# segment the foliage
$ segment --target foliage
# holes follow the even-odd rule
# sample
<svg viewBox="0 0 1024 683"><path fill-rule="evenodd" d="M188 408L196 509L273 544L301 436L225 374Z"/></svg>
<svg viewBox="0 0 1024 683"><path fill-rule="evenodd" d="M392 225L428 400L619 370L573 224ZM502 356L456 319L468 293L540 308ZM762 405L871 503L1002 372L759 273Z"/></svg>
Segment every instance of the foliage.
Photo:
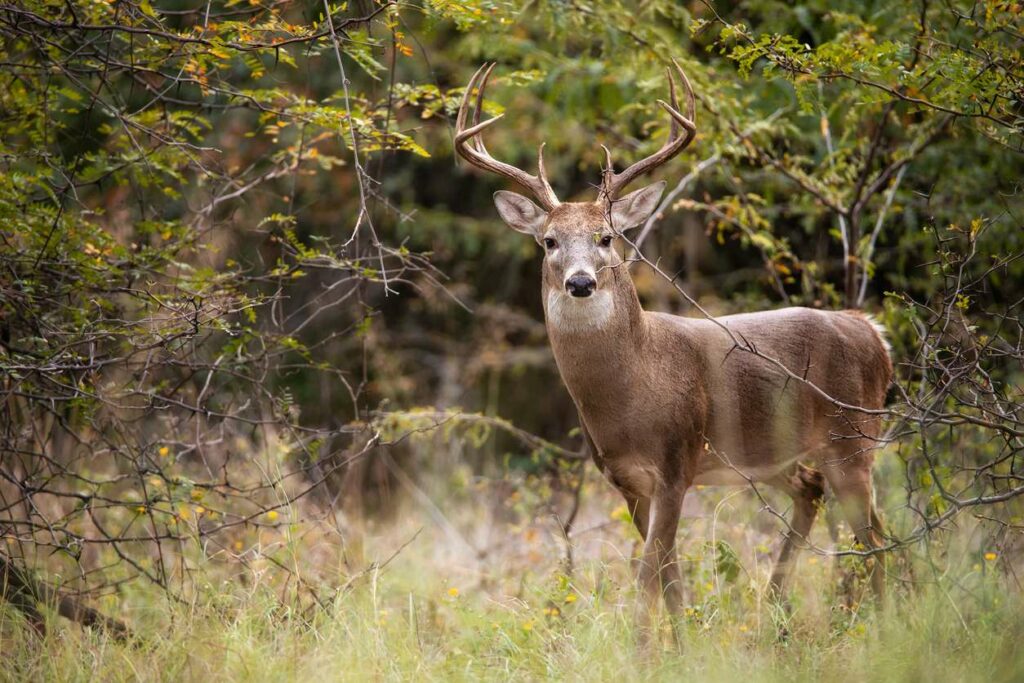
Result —
<svg viewBox="0 0 1024 683"><path fill-rule="evenodd" d="M536 248L498 224L489 196L499 185L454 165L449 121L470 75L484 59L500 62L487 112L507 115L487 136L494 155L526 167L543 140L549 173L563 198L592 197L605 143L620 167L660 145L667 122L655 100L665 97L664 65L676 57L699 92L698 139L669 169L670 192L639 240L633 274L645 305L681 313L726 313L786 304L873 309L891 334L898 372L881 459L892 546L931 550L935 537L974 513L984 539L1016 538L1020 531L1024 266L1019 182L1024 172L1019 2L695 2L433 0L429 2L27 1L0 6L0 372L5 397L0 435L0 554L58 589L126 610L137 591L162 590L174 601L209 600L208 565L229 556L245 572L293 577L278 551L313 543L303 533L326 521L357 537L361 517L431 500L422 488L439 475L458 491L476 479L508 477L520 495L515 514L552 515L563 537L573 540L582 484L575 412L559 384L540 320ZM709 538L708 552L731 583L744 577L733 544ZM596 616L580 635L585 648L623 633ZM501 628L495 638L513 651L522 644ZM250 538L289 532L265 545ZM835 553L861 554L842 542Z"/></svg>
<svg viewBox="0 0 1024 683"><path fill-rule="evenodd" d="M360 387L299 334L333 308L346 306L346 326L335 333L357 348L372 320L360 303L366 290L393 288L428 264L407 249L387 247L376 240L368 214L355 217L344 242L298 235L300 187L360 162L359 153L387 150L424 156L427 152L393 124L394 102L350 91L336 71L307 85L293 76L326 66L343 69L334 47L375 78L385 68L372 59L364 28L370 22L393 23L394 6L377 7L362 17L341 19L342 8L330 7L308 22L273 7L218 5L216 11L157 9L150 2L81 4L36 2L0 9L8 86L1 97L0 212L3 227L3 355L5 394L3 521L7 545L25 558L64 557L53 569L66 580L91 584L88 566L103 567L101 586L139 575L176 593L185 579L164 556L163 545L220 543L226 529L275 519L280 508L317 485L316 452L323 441L353 432L348 423L318 425L303 422L295 392L283 382L290 373L318 374L343 387L357 419ZM296 288L331 282L292 308ZM240 246L255 237L262 243L258 251ZM369 177L348 178L361 188ZM258 214L239 215L248 203Z"/></svg>

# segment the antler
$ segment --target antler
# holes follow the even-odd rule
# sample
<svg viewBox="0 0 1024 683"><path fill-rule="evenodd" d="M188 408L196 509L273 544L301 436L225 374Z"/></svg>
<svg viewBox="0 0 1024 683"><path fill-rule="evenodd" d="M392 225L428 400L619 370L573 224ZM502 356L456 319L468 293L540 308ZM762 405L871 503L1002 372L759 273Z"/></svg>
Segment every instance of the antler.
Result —
<svg viewBox="0 0 1024 683"><path fill-rule="evenodd" d="M662 100L657 101L671 116L671 126L669 136L664 145L655 153L631 165L620 173L614 173L611 154L607 147L602 145L606 155L606 165L604 170L602 194L609 199L614 199L632 181L639 176L650 171L671 159L688 146L696 135L695 114L695 98L693 90L684 72L673 58L672 62L678 72L686 91L687 105L687 116L682 115L678 110L679 106L676 94L676 87L670 68L666 68L670 89L671 105ZM685 130L685 134L680 136L680 126Z"/></svg>
<svg viewBox="0 0 1024 683"><path fill-rule="evenodd" d="M459 109L456 123L455 148L459 154L471 164L486 171L492 172L514 181L532 193L546 210L550 211L560 204L546 177L543 158L543 142L538 151L538 175L534 176L518 168L495 159L489 154L484 145L481 134L484 129L498 121L505 114L480 122L484 92L495 63L485 63L475 73L467 86ZM477 92L472 124L469 128L465 128L469 112L469 104L474 88Z"/></svg>

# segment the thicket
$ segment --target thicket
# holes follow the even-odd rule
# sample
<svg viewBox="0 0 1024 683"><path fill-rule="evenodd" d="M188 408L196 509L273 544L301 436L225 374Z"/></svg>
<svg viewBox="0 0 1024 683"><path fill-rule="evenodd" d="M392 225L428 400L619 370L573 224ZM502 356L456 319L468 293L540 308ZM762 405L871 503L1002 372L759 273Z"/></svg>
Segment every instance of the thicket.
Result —
<svg viewBox="0 0 1024 683"><path fill-rule="evenodd" d="M255 529L383 514L418 474L458 464L528 473L560 491L578 489L584 457L569 396L560 390L542 326L537 247L499 224L489 197L502 183L457 166L451 144L452 119L469 77L484 60L498 61L487 111L508 114L487 141L497 155L526 167L544 140L549 174L563 199L594 194L606 143L622 165L660 145L666 122L658 107L670 58L680 61L698 93L698 137L683 156L661 171L671 191L637 242L673 281L637 263L631 270L647 307L697 315L676 287L716 314L793 304L874 311L892 335L897 370L884 453L899 460L903 480L886 484L901 511L891 530L891 547L925 544L965 513L985 519L992 546L1019 555L1024 419L1022 390L1024 271L1021 192L1024 110L1021 4L1014 2L599 2L372 2L124 0L0 2L0 533L3 594L41 624L36 602L60 603L61 614L121 631L126 627L89 610L88 601L142 581L182 601L203 588L190 580L198 563L263 558L286 578L292 570L245 536Z"/></svg>

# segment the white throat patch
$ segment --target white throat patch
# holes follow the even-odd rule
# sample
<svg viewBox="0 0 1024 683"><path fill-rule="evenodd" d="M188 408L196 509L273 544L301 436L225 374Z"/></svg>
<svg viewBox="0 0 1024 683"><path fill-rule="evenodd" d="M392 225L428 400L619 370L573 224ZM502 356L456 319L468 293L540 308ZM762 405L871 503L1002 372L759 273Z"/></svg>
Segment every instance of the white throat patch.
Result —
<svg viewBox="0 0 1024 683"><path fill-rule="evenodd" d="M614 302L611 290L599 290L589 297L581 298L573 297L564 292L553 289L547 294L547 318L550 325L562 332L580 332L603 327L610 321L614 308Z"/></svg>

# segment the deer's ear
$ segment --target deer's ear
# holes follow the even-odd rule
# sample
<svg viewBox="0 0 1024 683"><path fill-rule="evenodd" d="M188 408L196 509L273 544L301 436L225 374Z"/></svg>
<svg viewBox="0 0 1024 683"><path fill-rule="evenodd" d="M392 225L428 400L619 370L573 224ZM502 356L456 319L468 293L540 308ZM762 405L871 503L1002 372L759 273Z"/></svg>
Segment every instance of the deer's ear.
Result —
<svg viewBox="0 0 1024 683"><path fill-rule="evenodd" d="M666 185L666 181L662 181L633 192L619 199L612 202L610 213L613 229L621 231L636 227L645 222L656 209Z"/></svg>
<svg viewBox="0 0 1024 683"><path fill-rule="evenodd" d="M499 214L506 224L517 231L537 237L546 222L547 214L544 210L522 195L507 191L499 191L494 194L494 201Z"/></svg>

